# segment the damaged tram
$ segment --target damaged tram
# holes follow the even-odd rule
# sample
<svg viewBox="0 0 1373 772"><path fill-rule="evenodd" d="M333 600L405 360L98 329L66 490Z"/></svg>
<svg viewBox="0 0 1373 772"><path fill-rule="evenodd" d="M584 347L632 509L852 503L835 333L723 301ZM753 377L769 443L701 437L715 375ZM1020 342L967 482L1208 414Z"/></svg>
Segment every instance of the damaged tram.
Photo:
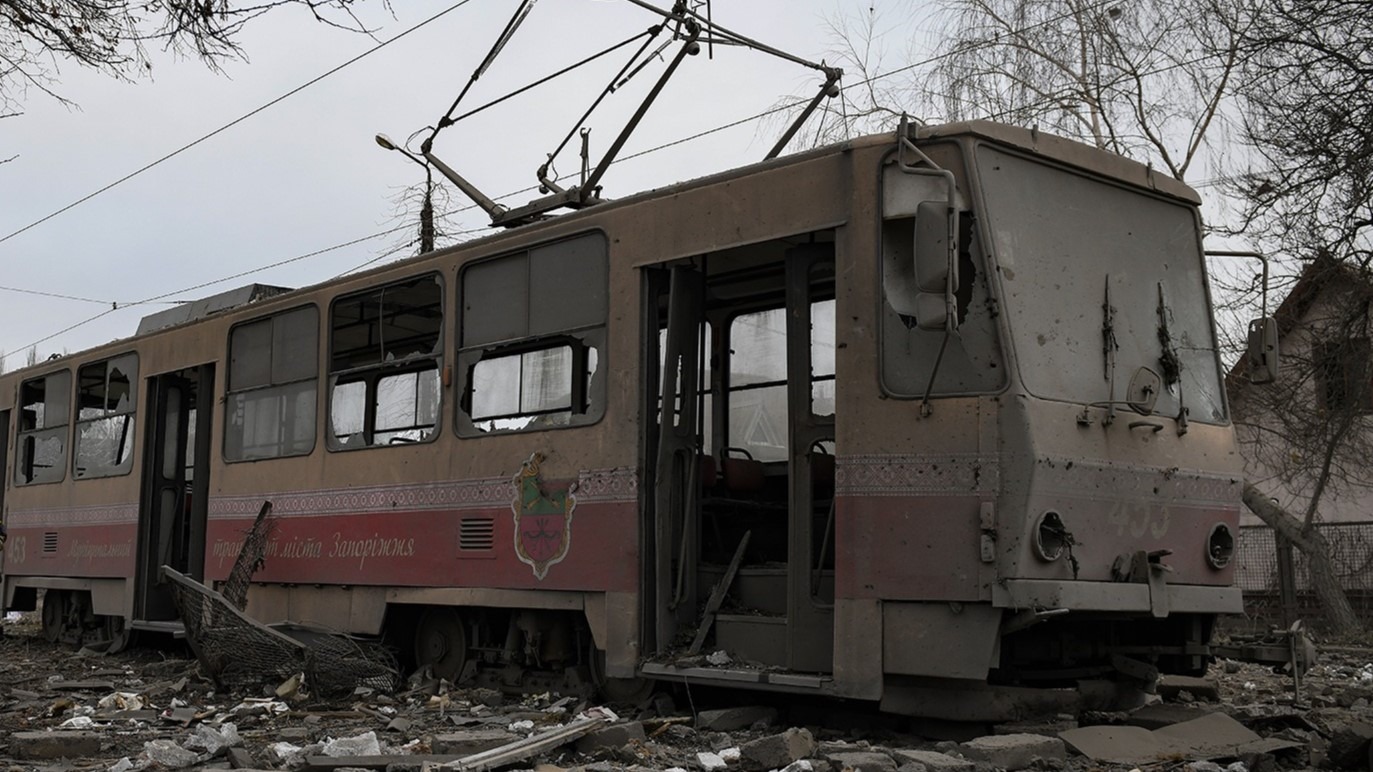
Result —
<svg viewBox="0 0 1373 772"><path fill-rule="evenodd" d="M44 589L43 628L51 639L126 641L130 630L180 628L162 565L212 584L224 580L261 505L272 501L275 529L248 595L249 615L383 637L444 676L518 688L600 688L627 697L655 679L858 698L909 715L994 721L1048 705L1065 710L1101 685L1204 669L1214 617L1241 609L1231 564L1242 491L1205 278L1197 195L1181 183L1123 158L1046 134L977 121L862 138L614 201L301 290L247 289L148 323L138 335L0 376L6 609L32 609ZM716 667L683 654L724 649L735 664Z"/></svg>

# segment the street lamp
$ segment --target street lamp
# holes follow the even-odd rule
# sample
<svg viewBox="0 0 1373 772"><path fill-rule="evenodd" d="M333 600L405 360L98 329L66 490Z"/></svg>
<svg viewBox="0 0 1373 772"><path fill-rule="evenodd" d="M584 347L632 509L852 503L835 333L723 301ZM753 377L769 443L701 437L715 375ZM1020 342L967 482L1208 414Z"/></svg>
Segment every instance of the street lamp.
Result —
<svg viewBox="0 0 1373 772"><path fill-rule="evenodd" d="M432 167L425 159L420 158L403 147L395 144L391 139L384 134L379 133L374 137L377 144L385 149L399 152L407 158L423 166L426 173L426 184L420 214L420 232L421 254L433 251L434 247L434 224L432 194L433 190Z"/></svg>

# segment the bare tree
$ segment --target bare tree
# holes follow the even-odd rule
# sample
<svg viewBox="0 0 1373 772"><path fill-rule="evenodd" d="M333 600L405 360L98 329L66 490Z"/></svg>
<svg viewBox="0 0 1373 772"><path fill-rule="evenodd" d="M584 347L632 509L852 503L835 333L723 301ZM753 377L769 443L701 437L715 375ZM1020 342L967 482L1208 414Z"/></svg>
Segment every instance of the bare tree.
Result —
<svg viewBox="0 0 1373 772"><path fill-rule="evenodd" d="M1317 527L1320 508L1334 496L1368 492L1367 460L1373 452L1370 337L1370 305L1373 301L1370 236L1373 219L1373 21L1364 3L1347 0L1249 0L1255 23L1246 35L1241 98L1245 140L1251 151L1249 170L1235 179L1231 189L1249 201L1240 227L1261 237L1278 252L1303 258L1301 291L1308 277L1322 289L1309 301L1323 304L1299 339L1284 345L1286 377L1270 393L1252 390L1260 418L1244 430L1273 478L1246 487L1245 502L1258 517L1288 538L1307 558L1314 590L1338 632L1355 633L1363 627L1341 590L1328 546ZM1268 496L1277 487L1299 504L1285 509Z"/></svg>
<svg viewBox="0 0 1373 772"><path fill-rule="evenodd" d="M1338 498L1373 494L1373 482L1366 474L1367 459L1373 454L1373 358L1369 343L1373 338L1373 276L1326 255L1309 265L1277 313L1285 332L1283 370L1278 382L1260 387L1232 382L1231 393L1238 438L1243 445L1251 479L1245 486L1245 505L1304 554L1312 589L1325 611L1328 624L1334 631L1348 635L1362 627L1342 589L1340 571L1341 567L1318 527L1322 510L1338 502Z"/></svg>
<svg viewBox="0 0 1373 772"><path fill-rule="evenodd" d="M1145 0L1133 4L1099 0L946 0L942 26L946 34L934 72L946 116L953 119L991 118L1026 126L1038 126L1162 168L1177 179L1184 179L1200 157L1217 154L1229 132L1227 107L1248 21L1238 8L1219 0Z"/></svg>
<svg viewBox="0 0 1373 772"><path fill-rule="evenodd" d="M60 63L70 62L127 80L150 72L149 46L200 59L211 67L242 54L236 39L248 23L275 8L293 6L305 9L322 23L354 31L366 31L350 9L356 0L261 0L242 4L226 0L163 0L159 2L139 2L135 0L0 0L0 110L11 111L21 104L31 88L65 102L56 89Z"/></svg>

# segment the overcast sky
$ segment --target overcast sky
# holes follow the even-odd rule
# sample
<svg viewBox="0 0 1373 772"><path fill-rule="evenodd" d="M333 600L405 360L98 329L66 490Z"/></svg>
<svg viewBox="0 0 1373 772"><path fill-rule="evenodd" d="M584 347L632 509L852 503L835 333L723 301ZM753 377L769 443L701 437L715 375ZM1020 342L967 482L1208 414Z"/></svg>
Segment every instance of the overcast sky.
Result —
<svg viewBox="0 0 1373 772"><path fill-rule="evenodd" d="M168 306L131 304L397 227L396 196L424 176L421 167L374 144L378 131L400 140L442 116L516 7L516 0L471 0L466 4L197 146L56 217L0 242L1 285L86 298L89 302L0 291L0 345L11 369L22 365L27 346L119 304L119 310L38 344L38 356L78 350L132 334L140 317ZM0 157L18 156L0 167L0 239L247 113L454 5L457 0L392 2L394 17L378 2L362 4L363 18L377 30L375 39L318 25L303 9L281 9L254 23L241 39L249 60L230 62L219 75L192 61L157 57L152 79L126 83L64 64L57 90L79 107L71 109L36 91L27 96L24 116L0 121ZM629 47L442 133L434 151L493 197L533 185L535 169L628 56ZM819 73L757 52L716 46L713 57L688 58L621 154L626 156L764 111L789 95L809 95L820 85ZM472 108L644 30L658 18L624 0L543 0L462 104ZM614 197L762 159L783 124L754 122L617 165L604 177L605 195ZM840 0L713 0L714 21L807 59L821 60L835 44L826 20L840 13L865 13L871 3ZM170 298L187 301L255 281L295 287L316 283L376 259L412 236L408 233L386 236ZM593 159L601 155L663 68L659 62L609 98L590 121ZM902 44L917 37L906 3L877 4ZM459 216L459 228L480 228L485 219L473 211ZM569 173L577 168L575 141L557 167Z"/></svg>

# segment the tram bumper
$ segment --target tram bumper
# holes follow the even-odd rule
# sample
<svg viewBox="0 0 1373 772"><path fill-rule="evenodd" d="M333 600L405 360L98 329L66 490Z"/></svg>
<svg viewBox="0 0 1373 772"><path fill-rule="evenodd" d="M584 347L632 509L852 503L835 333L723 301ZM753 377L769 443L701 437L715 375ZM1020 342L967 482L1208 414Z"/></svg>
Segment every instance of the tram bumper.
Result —
<svg viewBox="0 0 1373 772"><path fill-rule="evenodd" d="M1160 618L1172 614L1239 614L1243 607L1241 590L1237 587L1154 583L1131 583L1064 580L1010 579L993 586L992 599L994 607L1010 609L1062 609L1073 611L1148 613Z"/></svg>

